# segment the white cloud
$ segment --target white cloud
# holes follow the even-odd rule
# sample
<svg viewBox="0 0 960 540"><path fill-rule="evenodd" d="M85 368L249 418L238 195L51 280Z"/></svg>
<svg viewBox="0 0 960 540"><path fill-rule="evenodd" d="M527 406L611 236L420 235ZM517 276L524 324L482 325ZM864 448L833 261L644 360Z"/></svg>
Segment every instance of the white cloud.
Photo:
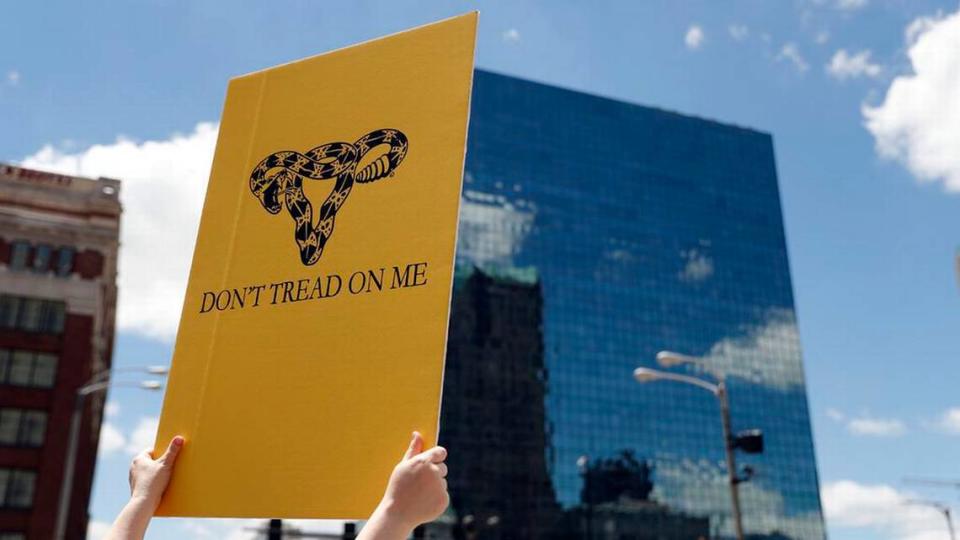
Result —
<svg viewBox="0 0 960 540"><path fill-rule="evenodd" d="M700 252L695 248L690 250L681 252L681 258L685 260L685 266L678 276L681 281L691 283L695 283L704 281L712 276L714 272L714 264L712 259L707 255Z"/></svg>
<svg viewBox="0 0 960 540"><path fill-rule="evenodd" d="M671 507L692 515L730 515L729 486L725 469L718 462L704 459L694 460L687 458L677 459L670 456L662 456L654 462L656 479L653 498L667 504ZM756 478L740 485L739 492L742 507L750 509L743 516L743 527L758 535L779 533L790 538L823 538L823 522L817 512L788 515L782 492L765 487L762 478ZM732 538L734 534L732 520L722 519L715 524L717 537Z"/></svg>
<svg viewBox="0 0 960 540"><path fill-rule="evenodd" d="M118 402L114 400L110 400L105 404L104 411L105 415L109 418L113 418L119 416L121 410L121 406Z"/></svg>
<svg viewBox="0 0 960 540"><path fill-rule="evenodd" d="M21 78L20 73L16 70L12 70L7 72L6 77L6 81L9 86L15 86L19 85Z"/></svg>
<svg viewBox="0 0 960 540"><path fill-rule="evenodd" d="M109 422L104 422L101 427L99 442L99 448L98 452L102 455L107 455L120 450L126 446L127 442L122 432Z"/></svg>
<svg viewBox="0 0 960 540"><path fill-rule="evenodd" d="M743 335L723 339L714 344L708 353L703 356L704 364L723 374L784 390L788 390L805 384L801 359L799 337L794 315L790 310L773 310L768 315L764 323L746 328Z"/></svg>
<svg viewBox="0 0 960 540"><path fill-rule="evenodd" d="M806 72L809 68L809 65L802 55L798 47L795 43L790 42L783 45L780 51L776 57L776 61L786 61L792 64L796 70L800 73Z"/></svg>
<svg viewBox="0 0 960 540"><path fill-rule="evenodd" d="M684 40L687 48L691 50L699 49L705 40L705 34L702 28L699 25L695 24L689 27L685 35Z"/></svg>
<svg viewBox="0 0 960 540"><path fill-rule="evenodd" d="M103 540L109 531L111 524L106 522L92 520L88 523L87 536L87 540Z"/></svg>
<svg viewBox="0 0 960 540"><path fill-rule="evenodd" d="M79 153L66 153L49 144L22 161L23 166L64 173L95 177L106 176L122 180L121 201L124 207L119 268L119 299L117 323L120 329L172 341L178 322L217 134L217 124L200 122L190 134L177 134L167 139L139 143L122 137L112 144L95 145Z"/></svg>
<svg viewBox="0 0 960 540"><path fill-rule="evenodd" d="M960 193L960 91L960 16L959 11L947 16L936 18L924 17L913 21L906 30L909 48L907 52L913 72L896 77L891 83L882 104L874 107L865 104L862 108L866 127L875 138L877 151L882 157L902 162L920 182L943 181L945 190Z"/></svg>
<svg viewBox="0 0 960 540"><path fill-rule="evenodd" d="M842 412L837 409L833 408L828 408L826 411L826 415L832 420L836 422L843 422L846 417Z"/></svg>
<svg viewBox="0 0 960 540"><path fill-rule="evenodd" d="M828 31L819 31L814 38L815 43L823 45L829 41L830 35Z"/></svg>
<svg viewBox="0 0 960 540"><path fill-rule="evenodd" d="M510 28L502 33L502 40L507 43L516 43L520 41L521 37L520 32L515 28Z"/></svg>
<svg viewBox="0 0 960 540"><path fill-rule="evenodd" d="M153 448L160 420L156 417L141 417L137 425L132 432L125 447L126 452L131 455L135 455L145 450L152 450Z"/></svg>
<svg viewBox="0 0 960 540"><path fill-rule="evenodd" d="M942 515L934 509L910 504L912 496L908 493L903 493L887 485L879 484L862 484L847 480L825 483L821 491L821 496L825 517L833 532L837 527L860 529L871 537L882 537L900 540L943 540L947 538L946 524Z"/></svg>
<svg viewBox="0 0 960 540"><path fill-rule="evenodd" d="M836 5L837 9L848 11L853 11L858 10L864 7L868 4L868 0L837 0Z"/></svg>
<svg viewBox="0 0 960 540"><path fill-rule="evenodd" d="M960 435L960 407L953 407L944 412L939 419L938 424L941 429L947 433Z"/></svg>
<svg viewBox="0 0 960 540"><path fill-rule="evenodd" d="M732 24L728 26L728 31L730 35L734 40L738 41L742 41L749 36L749 30L747 26L742 24Z"/></svg>
<svg viewBox="0 0 960 540"><path fill-rule="evenodd" d="M857 53L853 54L848 53L845 49L839 49L833 56L829 64L825 66L827 73L838 80L844 80L850 78L858 78L864 76L874 78L880 75L882 69L880 65L870 61L871 50L863 50Z"/></svg>
<svg viewBox="0 0 960 540"><path fill-rule="evenodd" d="M856 435L879 437L896 437L904 435L908 430L907 426L903 421L893 418L879 418L866 414L854 417L850 417L838 409L832 408L827 408L826 414L831 420L840 424L844 425L849 432Z"/></svg>
<svg viewBox="0 0 960 540"><path fill-rule="evenodd" d="M889 419L866 417L851 418L846 426L851 433L858 435L882 437L897 437L907 433L906 425L901 421L897 419Z"/></svg>
<svg viewBox="0 0 960 540"><path fill-rule="evenodd" d="M469 260L482 265L489 264L507 266L512 266L512 258L520 249L523 242L531 230L536 210L532 204L521 200L511 202L505 196L489 194L466 189L461 202L459 230L457 248L458 252ZM469 173L465 176L467 183L471 181Z"/></svg>

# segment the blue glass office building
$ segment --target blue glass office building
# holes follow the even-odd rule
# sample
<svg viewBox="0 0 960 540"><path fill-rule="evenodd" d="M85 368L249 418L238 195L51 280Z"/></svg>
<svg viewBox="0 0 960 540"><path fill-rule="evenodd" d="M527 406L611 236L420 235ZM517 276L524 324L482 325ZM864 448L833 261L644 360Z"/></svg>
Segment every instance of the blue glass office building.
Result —
<svg viewBox="0 0 960 540"><path fill-rule="evenodd" d="M728 377L734 430L762 428L767 446L761 455L739 455L739 463L755 472L740 488L745 528L749 538L821 539L825 537L771 135L756 131L479 71L474 84L440 441L451 447L451 509L446 519L452 536L467 538L729 538L733 532L717 399L702 389L665 381L640 385L631 377L635 366L655 367L655 354L664 348L698 356ZM698 367L673 370L705 377Z"/></svg>

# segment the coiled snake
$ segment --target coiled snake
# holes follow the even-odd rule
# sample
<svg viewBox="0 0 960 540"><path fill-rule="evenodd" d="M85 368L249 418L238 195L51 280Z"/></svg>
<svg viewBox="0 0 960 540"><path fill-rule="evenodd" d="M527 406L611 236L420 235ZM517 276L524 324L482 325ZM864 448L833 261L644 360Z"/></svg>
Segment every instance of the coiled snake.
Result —
<svg viewBox="0 0 960 540"><path fill-rule="evenodd" d="M335 217L349 195L355 182L369 183L392 175L407 154L408 139L401 131L393 129L380 129L366 134L354 143L336 142L321 145L302 154L295 151L280 151L269 155L256 166L250 176L250 189L269 213L277 214L284 205L295 223L295 240L298 245L302 264L313 265L320 259L325 245L333 233ZM321 205L317 224L313 225L313 206L302 190L303 178L314 180L335 179L334 188ZM358 171L357 166L370 151L381 145L388 145L389 149Z"/></svg>

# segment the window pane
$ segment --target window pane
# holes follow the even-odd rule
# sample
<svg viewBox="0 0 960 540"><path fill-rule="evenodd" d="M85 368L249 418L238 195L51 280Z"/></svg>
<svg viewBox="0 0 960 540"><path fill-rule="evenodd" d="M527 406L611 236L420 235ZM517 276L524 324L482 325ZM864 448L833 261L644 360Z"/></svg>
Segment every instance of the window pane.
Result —
<svg viewBox="0 0 960 540"><path fill-rule="evenodd" d="M21 329L29 331L35 331L40 329L41 311L43 301L33 298L23 298L21 304L19 318L19 323L17 326Z"/></svg>
<svg viewBox="0 0 960 540"><path fill-rule="evenodd" d="M10 478L7 493L7 506L13 508L30 508L32 505L36 473L32 471L18 470L12 470Z"/></svg>
<svg viewBox="0 0 960 540"><path fill-rule="evenodd" d="M64 323L64 317L65 303L56 301L44 301L43 317L40 328L43 332L58 333L62 332Z"/></svg>
<svg viewBox="0 0 960 540"><path fill-rule="evenodd" d="M10 264L11 270L20 270L25 269L30 247L28 243L24 241L15 241L12 246L12 254Z"/></svg>
<svg viewBox="0 0 960 540"><path fill-rule="evenodd" d="M36 245L32 266L35 272L42 273L46 272L49 268L52 251L52 246L45 244Z"/></svg>
<svg viewBox="0 0 960 540"><path fill-rule="evenodd" d="M50 388L55 386L57 362L57 356L49 353L37 353L36 356L33 375L33 385L42 388Z"/></svg>
<svg viewBox="0 0 960 540"><path fill-rule="evenodd" d="M47 417L46 413L42 411L24 411L22 417L19 438L19 444L27 446L37 447L42 446L45 438L45 434Z"/></svg>
<svg viewBox="0 0 960 540"><path fill-rule="evenodd" d="M6 507L6 494L8 490L8 486L10 478L11 471L7 469L0 468L0 508Z"/></svg>
<svg viewBox="0 0 960 540"><path fill-rule="evenodd" d="M13 445L18 444L18 435L22 411L18 409L6 408L0 410L0 444L7 445Z"/></svg>
<svg viewBox="0 0 960 540"><path fill-rule="evenodd" d="M20 298L14 296L0 295L0 328L12 328L16 327L18 318L20 303Z"/></svg>
<svg viewBox="0 0 960 540"><path fill-rule="evenodd" d="M57 257L56 270L56 274L59 276L68 276L72 270L75 252L75 248L65 246L59 248Z"/></svg>
<svg viewBox="0 0 960 540"><path fill-rule="evenodd" d="M14 385L27 386L31 385L32 373L34 354L28 351L14 351L13 353L9 376L9 383Z"/></svg>
<svg viewBox="0 0 960 540"><path fill-rule="evenodd" d="M10 359L11 351L7 349L0 349L0 384L4 384L8 382L8 378L10 365Z"/></svg>

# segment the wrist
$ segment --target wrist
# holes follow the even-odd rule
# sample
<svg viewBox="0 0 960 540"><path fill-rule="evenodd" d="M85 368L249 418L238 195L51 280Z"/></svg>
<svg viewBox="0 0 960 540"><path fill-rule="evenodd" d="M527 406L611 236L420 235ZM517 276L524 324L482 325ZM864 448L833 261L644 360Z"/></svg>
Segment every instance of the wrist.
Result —
<svg viewBox="0 0 960 540"><path fill-rule="evenodd" d="M145 494L134 493L128 501L127 506L134 510L147 512L151 514L155 511L159 504L159 500L154 500L157 499Z"/></svg>
<svg viewBox="0 0 960 540"><path fill-rule="evenodd" d="M418 524L408 516L404 512L401 505L393 497L385 497L380 503L376 511L380 514L384 522L393 529L397 529L409 532L413 530Z"/></svg>

